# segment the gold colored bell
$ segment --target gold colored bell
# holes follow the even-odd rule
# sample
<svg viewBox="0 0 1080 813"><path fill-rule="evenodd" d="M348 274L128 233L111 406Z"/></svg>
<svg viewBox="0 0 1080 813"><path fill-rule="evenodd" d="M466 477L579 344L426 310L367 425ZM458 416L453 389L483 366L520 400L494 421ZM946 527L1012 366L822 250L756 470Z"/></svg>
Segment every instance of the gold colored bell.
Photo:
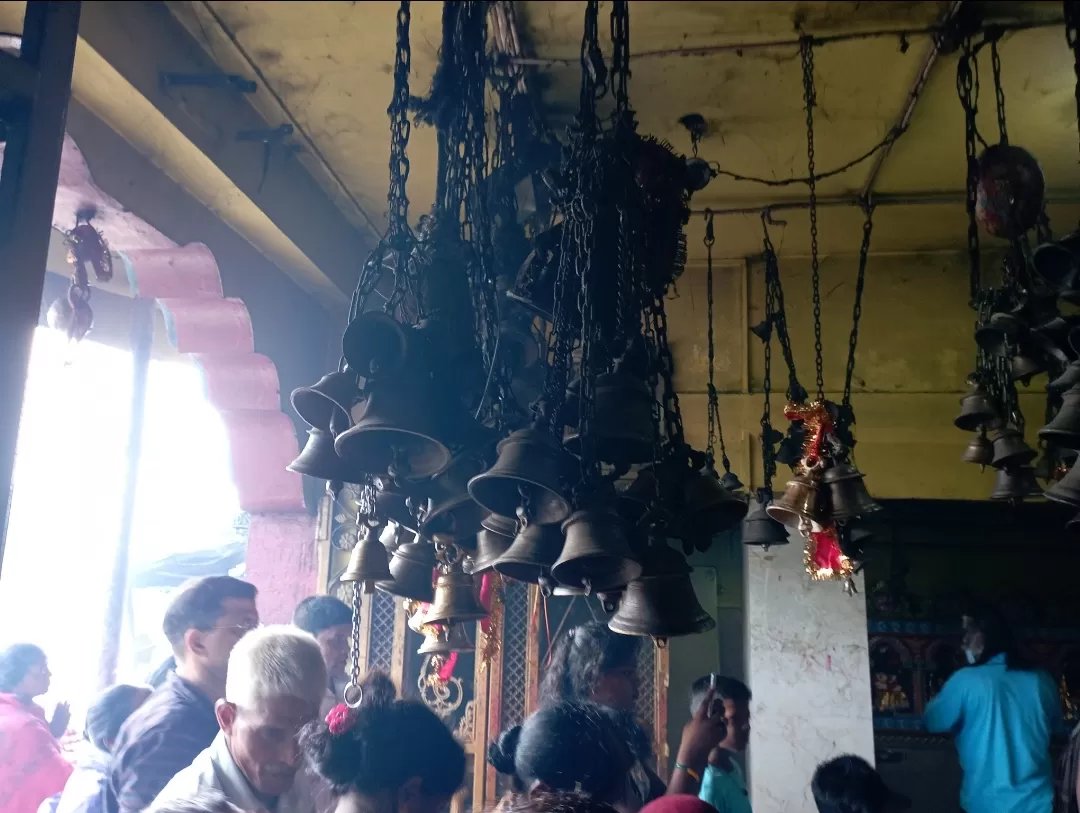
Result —
<svg viewBox="0 0 1080 813"><path fill-rule="evenodd" d="M376 587L382 592L426 603L432 602L434 598L433 578L437 562L433 545L427 541L420 540L401 545L394 553L389 562L391 579L377 583Z"/></svg>
<svg viewBox="0 0 1080 813"><path fill-rule="evenodd" d="M1080 508L1080 464L1074 463L1073 465L1062 479L1052 485L1045 493L1046 498L1052 501Z"/></svg>
<svg viewBox="0 0 1080 813"><path fill-rule="evenodd" d="M615 371L599 375L596 380L594 395L595 412L589 424L589 446L597 459L621 466L651 462L654 457L658 429L653 421L654 394L642 379L621 371L617 367ZM568 451L576 455L581 455L583 446L581 438L575 430L566 440L564 444Z"/></svg>
<svg viewBox="0 0 1080 813"><path fill-rule="evenodd" d="M339 578L340 582L363 582L365 592L370 593L376 582L387 580L392 577L388 561L388 555L384 546L379 543L377 536L369 525L363 525L357 544L352 549L347 567Z"/></svg>
<svg viewBox="0 0 1080 813"><path fill-rule="evenodd" d="M441 625L436 637L427 637L421 647L417 650L417 654L424 655L448 654L454 652L475 652L475 647L469 639L463 624Z"/></svg>
<svg viewBox="0 0 1080 813"><path fill-rule="evenodd" d="M976 435L969 442L962 456L961 460L968 463L977 464L984 467L992 464L994 452L993 446L987 438L984 431Z"/></svg>
<svg viewBox="0 0 1080 813"><path fill-rule="evenodd" d="M818 521L822 518L818 509L818 486L808 474L800 474L787 482L784 494L765 508L768 516L786 526L797 528L803 520Z"/></svg>
<svg viewBox="0 0 1080 813"><path fill-rule="evenodd" d="M881 510L881 506L872 499L864 485L864 475L848 463L837 463L824 472L823 483L828 486L831 505L831 515L834 520L843 521Z"/></svg>
<svg viewBox="0 0 1080 813"><path fill-rule="evenodd" d="M550 572L551 568L558 559L563 547L564 538L559 526L532 524L520 531L507 551L494 564L495 571L507 578L517 581L536 584L539 580Z"/></svg>
<svg viewBox="0 0 1080 813"><path fill-rule="evenodd" d="M454 564L446 572L440 573L436 581L433 600L424 618L424 624L451 624L459 622L476 620L487 617L488 613L478 601L476 588L473 577L465 573L459 564Z"/></svg>
<svg viewBox="0 0 1080 813"><path fill-rule="evenodd" d="M379 378L369 383L366 398L353 409L354 425L336 438L335 447L339 456L349 465L373 475L389 474L392 479L418 480L432 477L443 471L451 463L451 454L445 445L433 435L434 419L420 384L400 376L392 378Z"/></svg>
<svg viewBox="0 0 1080 813"><path fill-rule="evenodd" d="M359 396L355 376L340 371L324 375L314 386L296 388L291 394L290 399L294 409L301 418L312 427L327 432L331 431L332 418L338 417L337 425L342 428L348 426L349 413Z"/></svg>
<svg viewBox="0 0 1080 813"><path fill-rule="evenodd" d="M690 635L708 631L715 627L715 622L702 607L696 597L690 577L692 569L678 552L660 542L649 547L643 561L644 570L641 576L627 585L615 614L609 621L608 628L619 634L647 636L661 642L669 638Z"/></svg>
<svg viewBox="0 0 1080 813"><path fill-rule="evenodd" d="M517 521L490 513L482 522L482 529L477 535L477 552L472 558L472 573L482 573L493 569L496 561L507 552L516 534Z"/></svg>
<svg viewBox="0 0 1080 813"><path fill-rule="evenodd" d="M556 524L566 519L570 512L570 504L563 495L560 480L561 470L566 460L565 452L545 433L536 429L528 428L513 432L497 445L498 458L492 467L469 480L468 491L474 500L490 512L501 516L514 517L523 514L529 523Z"/></svg>
<svg viewBox="0 0 1080 813"><path fill-rule="evenodd" d="M762 489L750 503L748 512L742 523L742 541L744 545L762 547L767 549L775 545L785 545L790 543L787 527L769 516L766 510L767 505L771 502L769 493Z"/></svg>
<svg viewBox="0 0 1080 813"><path fill-rule="evenodd" d="M1062 449L1080 449L1080 382L1064 393L1062 406L1050 422L1039 430L1039 437Z"/></svg>
<svg viewBox="0 0 1080 813"><path fill-rule="evenodd" d="M355 483L362 478L362 473L351 471L336 453L333 436L325 431L314 427L309 430L307 442L296 459L287 466L287 470L323 480Z"/></svg>
<svg viewBox="0 0 1080 813"><path fill-rule="evenodd" d="M469 540L471 548L472 541L481 528L481 522L488 512L469 495L467 488L469 480L484 469L482 458L474 454L467 454L456 457L448 469L434 479L427 489L431 502L431 507L422 520L420 532L430 537L440 535L460 544L465 540Z"/></svg>
<svg viewBox="0 0 1080 813"><path fill-rule="evenodd" d="M1042 496L1043 492L1036 481L1033 468L1029 466L1020 466L1013 468L1002 468L997 470L995 478L995 487L990 496L991 500L998 501L1019 502L1029 498Z"/></svg>
<svg viewBox="0 0 1080 813"><path fill-rule="evenodd" d="M1026 465L1032 462L1037 455L1036 451L1026 444L1021 433L1010 427L1002 427L991 434L991 438L994 454L991 465L997 468L1009 468ZM1041 435L1043 430L1039 430Z"/></svg>
<svg viewBox="0 0 1080 813"><path fill-rule="evenodd" d="M380 534L379 539L380 543L387 549L388 553L392 555L397 549L403 545L416 540L416 534L400 525L390 520L386 525Z"/></svg>
<svg viewBox="0 0 1080 813"><path fill-rule="evenodd" d="M405 330L395 319L383 312L370 311L361 314L351 321L342 336L342 351L349 368L362 377L382 376L399 371L407 357L407 342Z"/></svg>
<svg viewBox="0 0 1080 813"><path fill-rule="evenodd" d="M707 540L740 522L748 512L748 504L741 498L734 495L724 487L715 471L706 468L689 472L684 482L683 490L685 505L682 519L672 530L672 536L688 541L703 539Z"/></svg>
<svg viewBox="0 0 1080 813"><path fill-rule="evenodd" d="M634 557L626 538L619 515L611 508L592 508L576 512L561 526L565 541L560 556L551 569L551 575L559 583L568 587L583 587L586 591L597 590L604 591L624 586L641 574L641 565Z"/></svg>
<svg viewBox="0 0 1080 813"><path fill-rule="evenodd" d="M972 381L968 393L960 399L961 411L958 417L954 421L954 425L959 429L966 431L975 431L997 416L997 411L990 397L977 381Z"/></svg>

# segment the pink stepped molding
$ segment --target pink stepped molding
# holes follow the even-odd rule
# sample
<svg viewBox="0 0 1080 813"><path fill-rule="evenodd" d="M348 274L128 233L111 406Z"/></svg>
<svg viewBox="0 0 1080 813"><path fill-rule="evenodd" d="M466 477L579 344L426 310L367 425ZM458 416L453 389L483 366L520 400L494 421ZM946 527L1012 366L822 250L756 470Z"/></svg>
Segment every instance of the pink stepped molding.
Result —
<svg viewBox="0 0 1080 813"><path fill-rule="evenodd" d="M288 621L298 600L310 593L317 583L313 520L305 511L301 476L284 468L299 453L293 424L281 410L277 369L268 357L255 353L250 315L241 299L224 297L220 273L212 252L203 244L179 246L95 186L83 155L69 135L65 139L53 222L56 228L66 230L74 224L77 210L92 205L98 210L93 222L120 256L133 296L156 299L166 319L170 341L181 352L190 354L203 374L208 400L221 411L229 436L233 475L242 509L251 514L247 559L248 578L260 588L260 610L265 621Z"/></svg>

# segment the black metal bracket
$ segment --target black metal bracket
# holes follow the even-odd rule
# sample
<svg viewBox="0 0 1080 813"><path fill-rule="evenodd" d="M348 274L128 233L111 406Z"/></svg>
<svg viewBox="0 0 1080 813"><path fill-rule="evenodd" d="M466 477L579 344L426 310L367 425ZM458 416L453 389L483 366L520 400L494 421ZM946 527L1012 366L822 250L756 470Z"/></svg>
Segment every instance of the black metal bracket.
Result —
<svg viewBox="0 0 1080 813"><path fill-rule="evenodd" d="M237 142L261 143L263 147L263 159L261 176L257 189L261 194L268 172L271 152L274 145L282 145L287 156L294 154L300 149L299 145L283 145L284 140L293 134L294 128L292 124L284 123L275 128L264 128L240 131L236 135Z"/></svg>
<svg viewBox="0 0 1080 813"><path fill-rule="evenodd" d="M163 91L181 87L197 87L211 89L227 90L247 94L256 92L257 84L253 81L238 75L218 73L195 74L164 72L159 72L159 83Z"/></svg>

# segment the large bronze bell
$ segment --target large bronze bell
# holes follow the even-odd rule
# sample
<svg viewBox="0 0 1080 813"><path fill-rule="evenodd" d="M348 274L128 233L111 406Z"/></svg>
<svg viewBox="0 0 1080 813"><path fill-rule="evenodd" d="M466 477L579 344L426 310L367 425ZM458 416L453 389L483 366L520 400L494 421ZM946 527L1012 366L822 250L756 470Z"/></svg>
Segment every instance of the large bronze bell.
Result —
<svg viewBox="0 0 1080 813"><path fill-rule="evenodd" d="M475 647L469 639L463 623L448 625L440 625L436 635L426 637L424 642L416 653L422 655L440 655L455 652L475 652Z"/></svg>
<svg viewBox="0 0 1080 813"><path fill-rule="evenodd" d="M376 586L380 591L430 604L434 600L433 572L437 564L434 547L429 541L418 540L401 545L390 559L389 567L392 578L388 580L379 582Z"/></svg>
<svg viewBox="0 0 1080 813"><path fill-rule="evenodd" d="M975 431L997 416L997 411L991 399L978 381L971 381L969 391L960 399L961 411L958 417L954 421L954 425L958 428L965 431Z"/></svg>
<svg viewBox="0 0 1080 813"><path fill-rule="evenodd" d="M842 521L881 510L881 506L872 499L864 485L864 476L851 464L840 462L825 471L822 482L829 487L832 519Z"/></svg>
<svg viewBox="0 0 1080 813"><path fill-rule="evenodd" d="M619 465L640 464L654 460L657 430L652 413L655 396L644 381L617 369L597 377L594 394L595 413L589 423L589 441L593 452L599 460ZM566 448L573 454L581 454L583 446L581 436L575 431L565 441Z"/></svg>
<svg viewBox="0 0 1080 813"><path fill-rule="evenodd" d="M490 469L475 476L468 483L468 491L474 500L490 512L501 516L516 517L523 513L529 523L548 524L561 523L570 514L570 504L561 491L560 473L565 460L565 451L545 433L536 429L528 428L515 431L497 445L497 461Z"/></svg>
<svg viewBox="0 0 1080 813"><path fill-rule="evenodd" d="M1002 427L992 433L990 438L992 442L994 454L990 464L996 468L1006 468L1025 465L1031 463L1038 453L1026 443L1021 433L1012 427Z"/></svg>
<svg viewBox="0 0 1080 813"><path fill-rule="evenodd" d="M997 470L995 478L995 486L990 496L991 500L1000 501L1019 502L1027 498L1042 496L1043 492L1036 481L1033 468L1029 466L1019 466L1012 468L1002 468Z"/></svg>
<svg viewBox="0 0 1080 813"><path fill-rule="evenodd" d="M765 508L771 501L771 496L766 490L760 490L750 503L748 512L742 523L742 541L744 545L762 547L766 549L774 545L786 545L790 542L787 527L769 516Z"/></svg>
<svg viewBox="0 0 1080 813"><path fill-rule="evenodd" d="M986 436L985 432L981 432L972 438L969 442L962 456L961 461L979 465L984 467L992 464L994 453L993 446Z"/></svg>
<svg viewBox="0 0 1080 813"><path fill-rule="evenodd" d="M722 485L716 472L709 468L691 471L687 474L683 487L685 504L681 521L672 530L672 535L683 540L709 539L740 522L748 512L748 505L743 499L732 494Z"/></svg>
<svg viewBox="0 0 1080 813"><path fill-rule="evenodd" d="M495 571L507 578L517 581L536 584L543 577L550 573L551 568L558 559L563 547L564 538L559 525L550 525L530 524L520 531L504 555L499 558L494 564Z"/></svg>
<svg viewBox="0 0 1080 813"><path fill-rule="evenodd" d="M692 570L681 554L664 544L651 544L643 558L644 569L641 576L627 585L615 614L609 621L608 628L619 634L647 636L661 643L669 638L707 632L715 627L715 621L702 607L697 599L689 576Z"/></svg>
<svg viewBox="0 0 1080 813"><path fill-rule="evenodd" d="M360 473L350 470L337 454L334 447L334 438L330 433L318 428L312 427L308 433L308 440L298 456L286 468L290 471L329 481L356 482Z"/></svg>
<svg viewBox="0 0 1080 813"><path fill-rule="evenodd" d="M797 528L804 520L817 521L822 519L818 506L818 486L808 474L799 474L787 482L784 494L765 508L768 516L786 526Z"/></svg>
<svg viewBox="0 0 1080 813"><path fill-rule="evenodd" d="M451 463L451 454L447 447L432 434L434 421L429 401L418 384L403 377L384 378L379 377L368 384L366 398L353 409L354 425L336 438L335 447L339 455L349 465L374 475L388 474L394 479L425 479L441 473Z"/></svg>
<svg viewBox="0 0 1080 813"><path fill-rule="evenodd" d="M353 548L346 568L339 578L340 582L363 582L365 592L371 593L376 582L387 580L392 577L386 549L379 541L372 527L366 524L362 526L357 544Z"/></svg>
<svg viewBox="0 0 1080 813"><path fill-rule="evenodd" d="M1062 479L1052 485L1045 493L1046 498L1052 501L1080 508L1080 464L1074 463Z"/></svg>
<svg viewBox="0 0 1080 813"><path fill-rule="evenodd" d="M451 624L466 621L472 621L487 617L488 613L478 600L476 587L472 576L465 573L459 563L449 567L446 572L440 573L436 581L433 600L424 618L424 624Z"/></svg>
<svg viewBox="0 0 1080 813"><path fill-rule="evenodd" d="M641 566L634 556L627 541L621 518L612 508L598 507L575 512L561 525L565 540L560 557L551 567L551 574L558 583L570 587L604 591L623 586L641 574Z"/></svg>
<svg viewBox="0 0 1080 813"><path fill-rule="evenodd" d="M1062 406L1050 422L1039 430L1039 437L1063 449L1080 449L1080 382L1064 393Z"/></svg>
<svg viewBox="0 0 1080 813"><path fill-rule="evenodd" d="M315 385L293 389L290 399L294 409L301 418L311 426L326 432L330 432L333 417L337 416L339 420L333 422L341 429L347 428L350 412L359 395L355 376L340 371L324 375Z"/></svg>
<svg viewBox="0 0 1080 813"><path fill-rule="evenodd" d="M490 514L482 521L482 529L477 535L477 548L476 553L472 558L472 573L482 573L493 569L496 561L507 552L516 534L517 520Z"/></svg>
<svg viewBox="0 0 1080 813"><path fill-rule="evenodd" d="M469 480L484 469L482 458L475 454L463 454L456 457L448 469L434 479L427 490L430 496L430 508L425 515L421 524L420 532L432 537L438 534L452 541L471 540L480 530L481 522L488 512L469 495L467 488Z"/></svg>
<svg viewBox="0 0 1080 813"><path fill-rule="evenodd" d="M374 311L361 314L351 321L343 335L342 342L343 355L350 369L364 378L391 374L399 370L405 361L407 353L406 332L398 322L386 313Z"/></svg>

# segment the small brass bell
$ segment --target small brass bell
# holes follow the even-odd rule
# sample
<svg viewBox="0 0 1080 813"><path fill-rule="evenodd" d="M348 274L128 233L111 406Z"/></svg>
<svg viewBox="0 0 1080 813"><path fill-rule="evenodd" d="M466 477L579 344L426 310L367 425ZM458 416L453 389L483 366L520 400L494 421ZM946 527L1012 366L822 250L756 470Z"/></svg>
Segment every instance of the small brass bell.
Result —
<svg viewBox="0 0 1080 813"><path fill-rule="evenodd" d="M1075 463L1062 479L1051 486L1045 493L1046 498L1052 501L1080 508L1080 467Z"/></svg>
<svg viewBox="0 0 1080 813"><path fill-rule="evenodd" d="M792 423L783 439L779 444L776 454L776 462L785 465L795 467L802 458L803 444L805 432L801 424Z"/></svg>
<svg viewBox="0 0 1080 813"><path fill-rule="evenodd" d="M651 544L644 557L642 576L627 585L615 614L609 621L608 627L618 634L648 636L661 643L669 638L707 632L715 627L715 622L702 607L696 597L690 577L692 569L678 552L664 544Z"/></svg>
<svg viewBox="0 0 1080 813"><path fill-rule="evenodd" d="M459 563L449 567L446 572L440 573L436 581L433 600L424 618L424 624L442 623L447 624L475 620L487 617L488 613L478 601L476 588L473 577L465 573Z"/></svg>
<svg viewBox="0 0 1080 813"><path fill-rule="evenodd" d="M558 583L568 587L581 587L587 590L608 590L623 586L641 574L641 566L634 557L627 540L620 517L612 508L598 507L575 512L563 524L562 529L565 539L561 554L551 569L551 574Z"/></svg>
<svg viewBox="0 0 1080 813"><path fill-rule="evenodd" d="M495 571L507 578L517 581L536 584L543 577L548 574L559 557L563 547L564 538L559 526L532 524L520 531L507 551L494 564Z"/></svg>
<svg viewBox="0 0 1080 813"><path fill-rule="evenodd" d="M1039 430L1039 437L1049 442L1060 448L1069 449L1080 449L1080 382L1064 393L1062 406L1050 422Z"/></svg>
<svg viewBox="0 0 1080 813"><path fill-rule="evenodd" d="M1047 385L1047 391L1053 393L1061 393L1068 390L1080 382L1080 360L1074 360L1068 364L1062 374L1050 381Z"/></svg>
<svg viewBox="0 0 1080 813"><path fill-rule="evenodd" d="M458 623L449 625L441 625L436 636L432 637L426 637L424 642L418 650L416 654L425 655L448 654L454 652L475 652L475 647L469 639L463 624Z"/></svg>
<svg viewBox="0 0 1080 813"><path fill-rule="evenodd" d="M468 495L467 481L484 469L482 457L474 454L458 455L445 472L434 479L427 490L430 495L431 508L425 515L420 528L421 532L430 537L440 535L457 542L472 539L480 530L481 522L488 512Z"/></svg>
<svg viewBox="0 0 1080 813"><path fill-rule="evenodd" d="M771 501L771 496L768 491L761 489L750 503L748 512L742 523L742 541L744 545L762 547L766 549L774 545L785 545L790 542L787 527L769 516L765 508Z"/></svg>
<svg viewBox="0 0 1080 813"><path fill-rule="evenodd" d="M311 426L330 433L332 420L336 414L339 420L335 422L342 428L348 427L349 412L359 397L359 393L355 376L340 371L324 375L315 385L295 389L291 394L290 399L294 409L301 418Z"/></svg>
<svg viewBox="0 0 1080 813"><path fill-rule="evenodd" d="M978 381L970 381L970 390L960 399L961 411L959 415L954 421L954 425L959 429L966 431L975 431L997 416L997 411L989 396Z"/></svg>
<svg viewBox="0 0 1080 813"><path fill-rule="evenodd" d="M808 474L799 474L787 482L784 494L765 508L768 516L786 526L797 528L804 519L814 521L822 519L818 510L818 486Z"/></svg>
<svg viewBox="0 0 1080 813"><path fill-rule="evenodd" d="M1010 427L1004 427L993 432L991 437L994 453L991 465L997 468L1007 468L1026 465L1032 462L1037 455L1036 451L1026 444L1020 432Z"/></svg>
<svg viewBox="0 0 1080 813"><path fill-rule="evenodd" d="M975 330L974 337L977 346L988 354L994 356L1008 356L1019 328L1019 320L1007 314L994 314L989 323L981 326Z"/></svg>
<svg viewBox="0 0 1080 813"><path fill-rule="evenodd" d="M993 460L994 452L993 446L986 436L985 431L983 431L973 437L969 442L962 456L961 461L979 465L984 467L991 464Z"/></svg>
<svg viewBox="0 0 1080 813"><path fill-rule="evenodd" d="M846 520L881 510L881 506L872 499L864 485L864 476L850 464L841 462L826 470L823 477L824 484L828 486L831 504L831 513L834 520Z"/></svg>
<svg viewBox="0 0 1080 813"><path fill-rule="evenodd" d="M296 459L287 466L287 470L320 479L343 482L356 482L358 477L362 478L362 474L350 470L337 454L335 450L333 436L324 430L312 427L309 431L307 442Z"/></svg>
<svg viewBox="0 0 1080 813"><path fill-rule="evenodd" d="M472 573L482 573L493 569L496 561L507 552L516 534L517 521L490 513L482 522L482 529L477 535L477 552L472 558Z"/></svg>
<svg viewBox="0 0 1080 813"><path fill-rule="evenodd" d="M1027 355L1021 353L1013 356L1011 363L1011 369L1010 376L1013 381L1018 381L1027 386L1035 375L1045 371L1045 367L1037 360Z"/></svg>
<svg viewBox="0 0 1080 813"><path fill-rule="evenodd" d="M385 526L380 534L379 539L380 543L387 549L388 553L392 555L397 549L403 545L416 540L416 534L400 525L391 521Z"/></svg>
<svg viewBox="0 0 1080 813"><path fill-rule="evenodd" d="M740 491L746 487L744 485L740 480L737 474L728 470L720 479L721 484L730 492L732 493Z"/></svg>
<svg viewBox="0 0 1080 813"><path fill-rule="evenodd" d="M411 508L415 503L419 502L426 506L427 502L409 494L388 477L384 476L374 478L376 490L376 512L378 516L384 517L409 530L415 532L419 527L415 511Z"/></svg>
<svg viewBox="0 0 1080 813"><path fill-rule="evenodd" d="M629 465L650 462L654 458L657 429L653 421L654 394L642 379L622 371L618 363L614 371L597 376L594 395L595 413L590 423L590 442L593 453L599 460L619 465ZM583 452L581 439L575 431L566 439L565 446L571 453L579 455Z"/></svg>
<svg viewBox="0 0 1080 813"><path fill-rule="evenodd" d="M995 486L990 496L991 500L997 501L1020 502L1027 498L1043 496L1043 492L1036 481L1033 468L1029 466L1019 466L1012 468L1002 468L997 470L995 478Z"/></svg>
<svg viewBox="0 0 1080 813"><path fill-rule="evenodd" d="M392 578L386 549L379 541L371 526L364 524L361 530L358 542L352 549L347 567L339 578L340 582L363 582L365 592L371 593L375 583Z"/></svg>
<svg viewBox="0 0 1080 813"><path fill-rule="evenodd" d="M419 385L400 376L391 378L379 378L369 383L366 398L353 409L353 426L336 438L335 447L339 455L348 464L373 475L388 474L394 479L425 479L441 473L451 463L451 455L446 446L433 435L433 417Z"/></svg>
<svg viewBox="0 0 1080 813"><path fill-rule="evenodd" d="M721 483L715 471L707 468L688 472L683 488L685 504L682 520L671 533L678 538L689 541L699 538L708 539L740 522L748 512L748 505L743 499L730 493Z"/></svg>
<svg viewBox="0 0 1080 813"><path fill-rule="evenodd" d="M401 545L394 553L389 562L391 579L377 583L376 587L382 592L426 603L432 602L434 598L433 572L437 564L434 547L430 542L420 540Z"/></svg>
<svg viewBox="0 0 1080 813"><path fill-rule="evenodd" d="M350 370L365 378L375 375L384 375L397 372L404 363L407 353L406 333L400 323L386 313L374 311L361 314L351 321L342 337L342 351Z"/></svg>
<svg viewBox="0 0 1080 813"><path fill-rule="evenodd" d="M515 431L497 445L498 458L492 467L469 480L468 491L474 500L489 511L502 516L518 516L521 508L530 523L549 524L561 523L570 514L570 504L562 494L560 474L565 461L565 452L545 433L537 429L528 428Z"/></svg>

